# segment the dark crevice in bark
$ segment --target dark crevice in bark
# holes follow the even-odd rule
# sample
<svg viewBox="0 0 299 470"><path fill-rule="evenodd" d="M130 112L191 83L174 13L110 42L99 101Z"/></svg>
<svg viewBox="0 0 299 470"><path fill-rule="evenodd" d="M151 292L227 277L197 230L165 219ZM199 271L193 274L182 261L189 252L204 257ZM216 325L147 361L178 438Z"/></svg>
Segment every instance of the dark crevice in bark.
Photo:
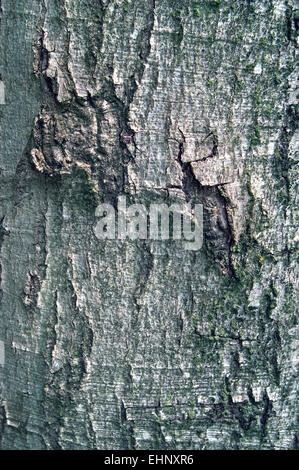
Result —
<svg viewBox="0 0 299 470"><path fill-rule="evenodd" d="M37 63L38 74L42 74L48 68L49 60L49 55L48 51L44 45L44 38L45 34L43 29L41 27L41 34L38 43L37 47L38 57L38 65Z"/></svg>
<svg viewBox="0 0 299 470"><path fill-rule="evenodd" d="M0 0L0 33L2 33L2 25L3 11L2 4L2 0Z"/></svg>
<svg viewBox="0 0 299 470"><path fill-rule="evenodd" d="M228 401L231 414L235 417L238 422L240 428L244 431L248 431L255 420L254 416L250 415L249 417L245 417L244 414L245 414L242 410L241 406L235 403L234 404L230 395Z"/></svg>
<svg viewBox="0 0 299 470"><path fill-rule="evenodd" d="M53 354L57 341L57 335L56 328L58 324L57 300L57 291L55 291L54 296L53 303L51 328L49 328L49 336L47 340L48 360L48 364L50 370L51 365L53 362Z"/></svg>
<svg viewBox="0 0 299 470"><path fill-rule="evenodd" d="M286 109L284 122L279 139L277 150L271 160L272 166L272 172L274 177L277 181L280 187L282 181L285 191L285 196L282 200L285 212L285 218L287 209L290 203L290 190L289 171L292 166L296 164L296 162L289 159L288 157L290 141L291 141L297 128L298 115L296 107L292 105L286 107Z"/></svg>
<svg viewBox="0 0 299 470"><path fill-rule="evenodd" d="M266 391L265 390L263 398L264 406L261 418L260 440L260 444L261 446L264 442L266 437L267 426L268 420L271 414L272 408L272 404Z"/></svg>
<svg viewBox="0 0 299 470"><path fill-rule="evenodd" d="M234 239L233 237L231 225L228 214L227 207L228 203L226 199L221 193L219 187L216 187L217 194L217 198L220 203L222 208L222 212L225 222L225 226L223 232L225 237L225 241L227 256L227 266L228 272L226 273L231 276L236 277L233 267L232 260L232 247L234 243Z"/></svg>
<svg viewBox="0 0 299 470"><path fill-rule="evenodd" d="M0 405L0 449L2 449L2 443L4 435L5 427L7 423L7 419L5 407L4 405Z"/></svg>
<svg viewBox="0 0 299 470"><path fill-rule="evenodd" d="M222 184L211 186L202 186L196 177L193 170L191 162L184 162L182 158L184 151L185 136L180 128L179 130L183 139L179 143L179 150L177 160L182 170L183 177L182 180L182 189L185 195L186 202L199 202L203 204L204 214L204 242L210 254L220 265L222 269L222 273L235 277L232 261L232 247L234 243L231 226L228 215L227 206L228 202L222 194L220 190ZM215 139L213 147L215 155L217 154L218 143ZM212 204L214 207L210 214L208 207ZM216 211L216 223L212 221L215 216L214 211Z"/></svg>
<svg viewBox="0 0 299 470"><path fill-rule="evenodd" d="M36 308L37 304L37 300L38 294L40 290L41 284L39 277L35 274L34 274L29 271L28 274L28 278L24 291L22 295L23 299L23 302L26 308L30 311L31 311Z"/></svg>
<svg viewBox="0 0 299 470"><path fill-rule="evenodd" d="M80 388L83 379L86 373L87 369L87 361L91 354L94 340L94 334L87 315L77 307L77 295L72 280L69 281L70 291L70 302L72 306L72 314L74 317L73 324L75 327L76 336L78 344L76 353L79 357L78 372L78 383L77 387Z"/></svg>
<svg viewBox="0 0 299 470"><path fill-rule="evenodd" d="M195 178L192 167L190 162L184 162L182 158L184 151L184 144L186 141L185 136L181 130L182 129L178 129L183 139L179 143L179 151L177 156L177 160L182 170L183 175L182 182L182 189L185 195L186 202L189 203L192 199L193 194L194 190L201 193L201 186L197 179Z"/></svg>
<svg viewBox="0 0 299 470"><path fill-rule="evenodd" d="M252 424L255 420L255 416L253 414L249 414L249 416L246 416L246 408L241 405L238 403L234 403L233 398L232 400L231 386L228 378L226 376L225 378L225 387L227 398L227 405L229 409L232 416L236 419L241 430L245 432L249 430Z"/></svg>
<svg viewBox="0 0 299 470"><path fill-rule="evenodd" d="M136 307L139 313L141 307L138 301L142 299L143 296L152 271L154 266L154 258L146 242L141 242L140 247L142 254L142 263L140 266L140 270L136 287L133 296Z"/></svg>
<svg viewBox="0 0 299 470"><path fill-rule="evenodd" d="M8 236L9 234L9 233L5 228L3 225L4 223L5 216L3 216L0 220L0 305L2 300L3 295L3 291L1 287L2 277L2 258L1 260L2 245L4 240L4 236Z"/></svg>
<svg viewBox="0 0 299 470"><path fill-rule="evenodd" d="M257 404L254 397L252 388L249 384L247 391L248 398L251 405L256 406L257 406Z"/></svg>

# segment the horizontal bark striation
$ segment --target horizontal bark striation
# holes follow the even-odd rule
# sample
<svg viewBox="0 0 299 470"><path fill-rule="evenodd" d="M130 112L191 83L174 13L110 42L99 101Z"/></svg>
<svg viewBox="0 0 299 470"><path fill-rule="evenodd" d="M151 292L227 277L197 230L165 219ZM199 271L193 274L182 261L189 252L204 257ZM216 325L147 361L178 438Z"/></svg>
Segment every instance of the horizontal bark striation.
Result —
<svg viewBox="0 0 299 470"><path fill-rule="evenodd" d="M5 66L0 72L6 86L7 105L1 106L0 207L0 340L5 342L6 362L0 369L0 440L2 449L288 449L296 447L296 310L296 187L297 183L295 42L298 14L291 0L253 1L115 1L103 0L23 1L21 5L5 0L1 2L1 26L4 39L1 52ZM204 247L197 252L185 251L179 241L99 241L94 234L96 205L104 200L116 206L118 195L126 195L129 203L202 203L204 207Z"/></svg>

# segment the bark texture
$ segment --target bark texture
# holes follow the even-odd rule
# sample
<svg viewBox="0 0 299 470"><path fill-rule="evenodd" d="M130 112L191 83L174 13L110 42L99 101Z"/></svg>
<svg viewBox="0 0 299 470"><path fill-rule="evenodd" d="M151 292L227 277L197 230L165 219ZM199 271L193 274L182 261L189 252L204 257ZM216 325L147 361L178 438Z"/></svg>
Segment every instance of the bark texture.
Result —
<svg viewBox="0 0 299 470"><path fill-rule="evenodd" d="M0 339L5 344L5 364L0 367L0 440L2 449L290 449L296 447L296 386L298 334L295 293L298 287L296 217L298 175L296 145L296 31L299 15L292 0L58 0L1 0L1 74L6 93L5 105L1 105L0 202ZM204 207L204 247L198 251L184 251L180 241L99 241L94 232L96 206L102 201L116 205L118 195L126 195L128 202L201 202Z"/></svg>

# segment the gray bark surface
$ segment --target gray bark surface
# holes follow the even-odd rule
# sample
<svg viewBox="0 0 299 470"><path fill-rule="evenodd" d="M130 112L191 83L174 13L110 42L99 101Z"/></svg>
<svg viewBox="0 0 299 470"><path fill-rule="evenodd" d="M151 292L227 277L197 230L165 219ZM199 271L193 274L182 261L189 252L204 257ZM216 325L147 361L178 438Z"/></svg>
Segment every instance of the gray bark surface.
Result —
<svg viewBox="0 0 299 470"><path fill-rule="evenodd" d="M297 414L298 330L296 313L298 281L297 256L297 155L296 117L297 107L295 57L299 11L292 0L193 0L21 0L1 0L1 78L5 85L5 105L1 105L0 198L0 339L5 345L5 364L0 366L0 441L2 449L291 449L297 447ZM198 251L184 250L180 241L124 240L99 240L94 233L96 207L101 201L116 205L118 196L126 194L128 203L202 203L204 208L204 246Z"/></svg>

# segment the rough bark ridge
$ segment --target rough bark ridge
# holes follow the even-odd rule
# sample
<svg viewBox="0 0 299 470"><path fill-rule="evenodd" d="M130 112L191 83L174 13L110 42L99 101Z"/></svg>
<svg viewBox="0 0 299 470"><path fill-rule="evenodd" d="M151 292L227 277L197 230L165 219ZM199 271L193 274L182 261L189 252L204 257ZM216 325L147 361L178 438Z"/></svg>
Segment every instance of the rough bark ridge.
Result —
<svg viewBox="0 0 299 470"><path fill-rule="evenodd" d="M0 339L5 343L6 363L0 367L0 441L3 449L288 449L296 447L296 380L298 332L296 320L296 209L296 78L294 66L298 12L292 0L193 0L42 0L1 0L1 75L6 87L6 104L1 106L0 195L1 304ZM204 247L196 252L184 251L179 241L100 241L94 236L95 208L100 201L115 203L121 193L130 201L169 203L187 201L204 203Z"/></svg>

